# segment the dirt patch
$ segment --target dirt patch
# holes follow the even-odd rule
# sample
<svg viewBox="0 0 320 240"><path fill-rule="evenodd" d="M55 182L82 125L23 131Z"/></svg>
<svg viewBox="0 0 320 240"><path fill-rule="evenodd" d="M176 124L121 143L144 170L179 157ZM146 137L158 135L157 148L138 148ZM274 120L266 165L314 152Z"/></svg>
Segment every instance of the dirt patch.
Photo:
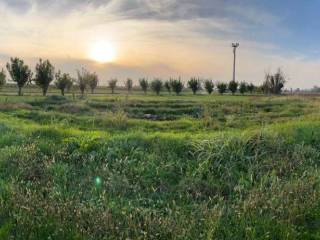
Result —
<svg viewBox="0 0 320 240"><path fill-rule="evenodd" d="M31 110L33 109L32 105L25 103L0 103L0 110L15 110L20 109Z"/></svg>

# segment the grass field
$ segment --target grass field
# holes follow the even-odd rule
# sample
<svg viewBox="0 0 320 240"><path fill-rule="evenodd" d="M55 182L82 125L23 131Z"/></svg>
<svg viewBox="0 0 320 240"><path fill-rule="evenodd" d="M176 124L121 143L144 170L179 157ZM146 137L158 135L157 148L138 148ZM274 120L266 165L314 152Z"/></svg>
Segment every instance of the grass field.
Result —
<svg viewBox="0 0 320 240"><path fill-rule="evenodd" d="M41 97L27 91L22 98L3 93L0 97L0 239L75 239L79 240L114 239L320 239L320 110L320 97L281 96L277 97L268 96L192 95L188 92L178 96L163 95L158 97L150 94L146 96L138 92L128 96L122 92L114 95L101 94L89 95L83 98L69 95L65 98L57 96Z"/></svg>

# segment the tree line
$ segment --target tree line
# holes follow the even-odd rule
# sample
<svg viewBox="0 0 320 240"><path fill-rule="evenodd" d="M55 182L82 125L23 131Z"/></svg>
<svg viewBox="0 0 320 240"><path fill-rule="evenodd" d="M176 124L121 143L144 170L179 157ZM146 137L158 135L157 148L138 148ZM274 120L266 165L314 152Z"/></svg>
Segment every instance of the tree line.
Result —
<svg viewBox="0 0 320 240"><path fill-rule="evenodd" d="M83 96L89 88L93 94L98 85L99 81L98 75L94 72L90 72L84 69L77 71L77 79L73 79L68 73L62 73L59 69L57 72L49 60L44 61L40 59L35 68L35 72L33 73L28 65L26 65L22 59L16 58L11 58L6 67L12 81L17 84L18 91L18 95L21 96L23 87L28 84L34 83L41 88L43 96L47 96L48 88L52 83L61 91L61 95L64 95L66 91L70 91L72 87L76 86L80 91ZM261 86L256 86L252 83L231 81L227 83L223 82L214 83L211 79L202 79L194 77L187 82L187 87L180 78L171 78L168 80L164 81L158 78L151 81L145 78L139 79L139 85L142 91L146 94L150 89L158 95L164 90L171 94L172 93L179 95L186 87L190 89L194 95L199 91L204 89L208 94L212 94L215 90L222 95L227 92L229 92L233 95L238 92L242 94L257 92L261 92L267 94L280 94L286 81L285 77L280 68L275 74L266 73L265 80ZM111 90L111 93L114 93L117 86L118 80L115 78L108 81L108 85ZM6 84L6 74L3 68L0 72L0 88ZM128 78L125 83L125 87L130 94L134 86L132 79Z"/></svg>

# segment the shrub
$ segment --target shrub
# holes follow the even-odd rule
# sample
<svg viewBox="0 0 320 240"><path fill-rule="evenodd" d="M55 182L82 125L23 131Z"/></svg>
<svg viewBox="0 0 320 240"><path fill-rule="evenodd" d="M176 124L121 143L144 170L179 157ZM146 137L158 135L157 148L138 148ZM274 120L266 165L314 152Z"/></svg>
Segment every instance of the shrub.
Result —
<svg viewBox="0 0 320 240"><path fill-rule="evenodd" d="M22 89L27 83L31 82L32 77L32 73L30 69L27 65L24 64L24 61L18 58L11 58L10 61L6 66L9 73L13 82L16 82L18 87L18 95L21 96L22 94Z"/></svg>
<svg viewBox="0 0 320 240"><path fill-rule="evenodd" d="M54 80L54 68L52 64L51 64L49 60L42 61L42 59L40 59L36 66L35 73L36 71L34 82L35 80L36 85L40 87L42 90L43 96L46 96L50 83Z"/></svg>
<svg viewBox="0 0 320 240"><path fill-rule="evenodd" d="M217 88L219 93L222 95L226 92L227 88L227 84L221 82L217 84Z"/></svg>
<svg viewBox="0 0 320 240"><path fill-rule="evenodd" d="M162 90L163 86L163 82L159 79L154 79L151 83L151 89L158 95L159 95L161 90Z"/></svg>
<svg viewBox="0 0 320 240"><path fill-rule="evenodd" d="M117 81L119 81L115 78L113 79L111 79L108 83L110 90L111 88L111 93L114 94L115 92L116 87L117 85Z"/></svg>
<svg viewBox="0 0 320 240"><path fill-rule="evenodd" d="M234 95L238 88L238 83L237 82L232 80L232 81L229 82L228 88L232 94L233 95Z"/></svg>
<svg viewBox="0 0 320 240"><path fill-rule="evenodd" d="M212 80L206 80L204 84L204 86L208 94L211 94L213 92L214 88L214 84Z"/></svg>
<svg viewBox="0 0 320 240"><path fill-rule="evenodd" d="M0 88L2 88L6 83L6 75L3 69L0 71Z"/></svg>
<svg viewBox="0 0 320 240"><path fill-rule="evenodd" d="M55 82L55 86L61 91L61 95L64 96L66 88L68 90L70 90L73 84L73 81L69 74L64 73L63 75L61 72L62 71L58 71L55 76L56 80Z"/></svg>
<svg viewBox="0 0 320 240"><path fill-rule="evenodd" d="M128 92L131 92L133 87L133 83L132 79L128 78L125 84L126 88Z"/></svg>
<svg viewBox="0 0 320 240"><path fill-rule="evenodd" d="M195 95L197 91L201 89L201 82L199 78L192 78L188 81L188 85L189 87L192 91L194 95Z"/></svg>
<svg viewBox="0 0 320 240"><path fill-rule="evenodd" d="M149 87L149 83L147 79L145 78L143 78L139 80L139 82L140 86L144 93L145 94L147 94L147 91Z"/></svg>
<svg viewBox="0 0 320 240"><path fill-rule="evenodd" d="M171 79L170 82L171 89L177 94L175 95L179 95L183 89L184 88L184 84L182 82L180 78L178 79Z"/></svg>
<svg viewBox="0 0 320 240"><path fill-rule="evenodd" d="M239 86L239 91L242 95L243 94L246 92L247 92L248 86L247 88L247 83L243 82L241 82Z"/></svg>

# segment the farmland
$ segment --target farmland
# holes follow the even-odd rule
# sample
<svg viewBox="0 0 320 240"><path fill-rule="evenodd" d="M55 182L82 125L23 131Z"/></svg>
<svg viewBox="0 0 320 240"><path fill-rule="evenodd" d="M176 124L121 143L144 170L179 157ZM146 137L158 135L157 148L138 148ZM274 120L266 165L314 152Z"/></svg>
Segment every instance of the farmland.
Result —
<svg viewBox="0 0 320 240"><path fill-rule="evenodd" d="M194 96L189 92L184 92L179 96L164 94L157 96L150 93L146 95L136 90L129 95L123 90L110 95L100 88L96 94L58 96L58 91L50 88L47 98L35 89L26 89L24 96L17 97L7 88L0 93L0 239L173 239L319 239L320 209L319 198L320 140L320 98L299 96L229 95L206 95L200 93Z"/></svg>

